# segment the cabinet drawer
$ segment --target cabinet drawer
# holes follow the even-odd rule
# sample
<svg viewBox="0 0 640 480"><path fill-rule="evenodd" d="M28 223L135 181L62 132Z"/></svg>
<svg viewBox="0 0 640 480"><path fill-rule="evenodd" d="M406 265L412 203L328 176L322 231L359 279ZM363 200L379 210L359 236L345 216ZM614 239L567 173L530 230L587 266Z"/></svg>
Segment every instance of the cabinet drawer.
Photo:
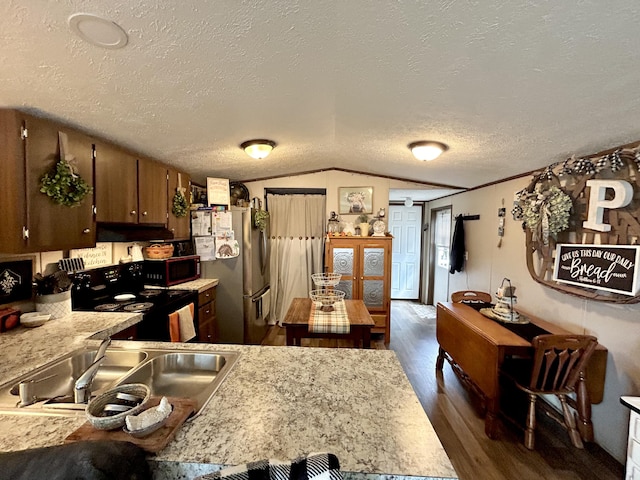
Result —
<svg viewBox="0 0 640 480"><path fill-rule="evenodd" d="M198 308L198 319L201 324L205 323L211 320L215 317L215 302L210 302Z"/></svg>
<svg viewBox="0 0 640 480"><path fill-rule="evenodd" d="M628 452L628 460L632 461L635 465L640 465L640 442L634 439L629 439Z"/></svg>
<svg viewBox="0 0 640 480"><path fill-rule="evenodd" d="M215 300L216 296L216 287L213 287L199 293L198 300L198 305L201 306L205 304L214 300Z"/></svg>
<svg viewBox="0 0 640 480"><path fill-rule="evenodd" d="M629 436L634 439L640 441L640 414L632 411L630 417L630 423Z"/></svg>
<svg viewBox="0 0 640 480"><path fill-rule="evenodd" d="M386 328L386 315L382 315L372 314L371 316L375 324L375 327L384 328Z"/></svg>

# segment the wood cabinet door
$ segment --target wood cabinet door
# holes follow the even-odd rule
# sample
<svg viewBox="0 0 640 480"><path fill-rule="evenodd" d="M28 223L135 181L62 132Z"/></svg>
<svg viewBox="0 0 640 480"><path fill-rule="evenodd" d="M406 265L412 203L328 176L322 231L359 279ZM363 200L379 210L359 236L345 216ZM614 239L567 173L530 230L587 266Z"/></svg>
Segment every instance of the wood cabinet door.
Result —
<svg viewBox="0 0 640 480"><path fill-rule="evenodd" d="M168 218L167 228L173 233L175 240L188 240L190 237L190 217L188 209L186 215L182 217L177 217L173 212L173 200L178 188L178 176L180 176L180 182L185 191L185 197L189 202L190 192L190 179L189 175L168 167L168 196L167 200Z"/></svg>
<svg viewBox="0 0 640 480"><path fill-rule="evenodd" d="M342 275L339 283L335 288L345 292L345 299L361 299L359 275L359 247L356 242L348 240L336 240L332 239L326 244L329 246L325 261L328 262L328 272L340 273Z"/></svg>
<svg viewBox="0 0 640 480"><path fill-rule="evenodd" d="M137 223L138 219L137 186L137 162L135 157L119 148L104 142L96 142L95 165L95 184L96 218L98 222L117 223Z"/></svg>
<svg viewBox="0 0 640 480"><path fill-rule="evenodd" d="M359 258L359 269L358 273L359 277L361 297L368 309L372 313L385 313L389 302L388 283L390 276L387 269L387 250L384 244L366 241L362 243L358 252Z"/></svg>
<svg viewBox="0 0 640 480"><path fill-rule="evenodd" d="M138 222L144 224L157 224L166 226L167 222L167 199L168 195L167 178L167 167L157 162L139 157L138 162L138 203L139 209Z"/></svg>
<svg viewBox="0 0 640 480"><path fill-rule="evenodd" d="M85 182L93 187L93 139L81 133L45 119L23 115L28 134L25 143L27 210L29 234L28 242L30 251L41 251L62 250L95 246L96 237L93 210L93 194L87 195L79 206L71 207L57 204L45 194L40 192L42 175L53 171L60 159L59 131L66 134L67 140L65 156Z"/></svg>
<svg viewBox="0 0 640 480"><path fill-rule="evenodd" d="M28 240L23 234L23 228L27 228L27 194L25 186L24 149L24 143L21 137L22 120L16 111L3 108L0 112L0 167L2 171L0 178L0 204L2 208L3 225L0 229L0 252L7 253L18 253L27 251L28 245Z"/></svg>

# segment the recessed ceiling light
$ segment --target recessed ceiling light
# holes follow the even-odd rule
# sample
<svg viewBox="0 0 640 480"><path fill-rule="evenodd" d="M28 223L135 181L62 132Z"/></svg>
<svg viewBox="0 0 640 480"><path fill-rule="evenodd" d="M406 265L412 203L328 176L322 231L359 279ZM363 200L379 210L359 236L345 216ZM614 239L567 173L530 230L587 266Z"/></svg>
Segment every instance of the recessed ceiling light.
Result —
<svg viewBox="0 0 640 480"><path fill-rule="evenodd" d="M68 19L68 23L72 31L88 42L94 45L110 49L118 49L124 47L128 42L128 37L125 31L119 25L114 22L92 14L82 13L72 14Z"/></svg>

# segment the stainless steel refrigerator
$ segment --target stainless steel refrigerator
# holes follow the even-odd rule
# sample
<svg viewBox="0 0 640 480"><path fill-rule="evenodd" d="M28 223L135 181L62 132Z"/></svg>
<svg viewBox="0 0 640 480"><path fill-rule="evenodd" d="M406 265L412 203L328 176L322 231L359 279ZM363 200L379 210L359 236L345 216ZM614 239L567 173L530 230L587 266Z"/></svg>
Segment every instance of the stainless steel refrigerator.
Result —
<svg viewBox="0 0 640 480"><path fill-rule="evenodd" d="M202 262L201 267L202 278L218 278L216 305L216 343L226 343L261 344L268 328L270 300L269 269L269 252L268 225L264 232L255 227L253 221L255 210L251 208L231 207L233 232L239 246L239 253L237 257Z"/></svg>

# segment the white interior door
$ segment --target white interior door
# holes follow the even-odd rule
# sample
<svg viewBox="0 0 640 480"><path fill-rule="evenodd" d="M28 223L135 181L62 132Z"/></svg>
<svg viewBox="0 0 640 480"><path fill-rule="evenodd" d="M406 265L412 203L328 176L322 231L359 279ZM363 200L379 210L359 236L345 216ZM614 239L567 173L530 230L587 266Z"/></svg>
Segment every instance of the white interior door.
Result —
<svg viewBox="0 0 640 480"><path fill-rule="evenodd" d="M447 207L433 212L432 224L434 225L433 244L433 249L434 255L432 256L433 280L432 288L433 292L433 305L437 305L438 302L444 302L449 301L448 294L449 266L450 239L451 229L451 208Z"/></svg>
<svg viewBox="0 0 640 480"><path fill-rule="evenodd" d="M393 237L392 273L391 278L391 299L406 299L413 300L419 298L422 219L422 205L416 205L409 207L402 205L389 205L389 230Z"/></svg>

